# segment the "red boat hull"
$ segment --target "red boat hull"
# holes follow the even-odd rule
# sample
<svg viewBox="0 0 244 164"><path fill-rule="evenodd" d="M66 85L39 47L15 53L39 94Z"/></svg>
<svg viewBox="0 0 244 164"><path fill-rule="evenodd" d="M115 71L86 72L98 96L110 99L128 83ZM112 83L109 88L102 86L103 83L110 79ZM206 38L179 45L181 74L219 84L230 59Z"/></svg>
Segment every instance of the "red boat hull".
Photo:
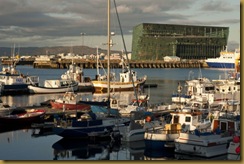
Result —
<svg viewBox="0 0 244 164"><path fill-rule="evenodd" d="M57 109L64 110L62 109L69 110L82 110L87 111L85 110L90 110L90 105L86 104L73 104L61 103L53 101L50 102L50 103L53 109Z"/></svg>
<svg viewBox="0 0 244 164"><path fill-rule="evenodd" d="M33 123L37 123L42 121L44 116L46 112L46 111L42 109L38 109L33 111L21 114L11 115L4 116L0 117L0 124L3 124L7 126L14 125L16 126L21 125L29 125Z"/></svg>

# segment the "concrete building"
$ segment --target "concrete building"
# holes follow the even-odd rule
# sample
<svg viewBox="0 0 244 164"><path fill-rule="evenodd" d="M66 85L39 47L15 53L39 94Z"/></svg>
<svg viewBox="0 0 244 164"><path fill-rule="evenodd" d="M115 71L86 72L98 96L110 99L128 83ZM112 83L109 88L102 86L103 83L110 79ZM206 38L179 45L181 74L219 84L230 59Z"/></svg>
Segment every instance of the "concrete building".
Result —
<svg viewBox="0 0 244 164"><path fill-rule="evenodd" d="M212 57L218 57L221 50L225 48L227 44L229 32L229 27L202 26L183 25L163 24L158 24L145 23L137 25L133 28L132 51L132 60L162 60L166 56L177 56L183 59L204 59Z"/></svg>

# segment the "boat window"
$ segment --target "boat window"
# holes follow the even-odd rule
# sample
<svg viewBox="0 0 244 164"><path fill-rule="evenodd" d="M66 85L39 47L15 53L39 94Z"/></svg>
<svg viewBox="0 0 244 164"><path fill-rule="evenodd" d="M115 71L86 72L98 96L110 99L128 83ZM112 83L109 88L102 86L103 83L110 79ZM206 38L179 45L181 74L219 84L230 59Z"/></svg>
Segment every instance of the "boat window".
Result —
<svg viewBox="0 0 244 164"><path fill-rule="evenodd" d="M192 103L188 103L184 106L187 107L191 107L192 105Z"/></svg>
<svg viewBox="0 0 244 164"><path fill-rule="evenodd" d="M211 91L214 90L214 87L205 87L206 92L207 91Z"/></svg>
<svg viewBox="0 0 244 164"><path fill-rule="evenodd" d="M221 122L220 125L220 129L225 131L226 129L227 131L227 123L225 122Z"/></svg>
<svg viewBox="0 0 244 164"><path fill-rule="evenodd" d="M174 116L173 123L179 123L179 116Z"/></svg>
<svg viewBox="0 0 244 164"><path fill-rule="evenodd" d="M202 108L206 109L207 107L208 109L208 104L203 104Z"/></svg>
<svg viewBox="0 0 244 164"><path fill-rule="evenodd" d="M185 117L185 122L191 122L191 117Z"/></svg>
<svg viewBox="0 0 244 164"><path fill-rule="evenodd" d="M194 107L199 107L199 104L195 103L194 102Z"/></svg>

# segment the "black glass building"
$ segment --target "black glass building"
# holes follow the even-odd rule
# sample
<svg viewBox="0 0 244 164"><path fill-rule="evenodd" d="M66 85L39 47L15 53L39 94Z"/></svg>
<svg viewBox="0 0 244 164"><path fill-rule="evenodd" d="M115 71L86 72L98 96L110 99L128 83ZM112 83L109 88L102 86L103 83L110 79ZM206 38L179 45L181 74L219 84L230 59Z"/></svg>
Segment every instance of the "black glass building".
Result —
<svg viewBox="0 0 244 164"><path fill-rule="evenodd" d="M163 60L163 57L168 56L177 56L183 59L204 59L212 57L218 57L221 50L225 49L228 39L229 31L229 27L202 26L185 25L165 24L161 24L143 23L138 25L133 28L132 51L132 60Z"/></svg>

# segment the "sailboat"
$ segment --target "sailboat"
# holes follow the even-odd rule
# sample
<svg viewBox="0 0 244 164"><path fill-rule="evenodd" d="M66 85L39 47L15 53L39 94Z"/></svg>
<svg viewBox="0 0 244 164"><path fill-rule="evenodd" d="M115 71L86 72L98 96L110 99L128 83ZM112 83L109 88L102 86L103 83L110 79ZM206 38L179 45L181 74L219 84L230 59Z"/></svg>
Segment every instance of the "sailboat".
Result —
<svg viewBox="0 0 244 164"><path fill-rule="evenodd" d="M129 119L127 118L120 118L118 113L115 117L111 115L112 110L108 104L108 108L106 109L102 107L96 106L91 106L91 111L88 112L83 115L79 116L81 117L75 120L72 120L71 124L66 122L67 124L64 126L59 126L59 125L53 128L53 132L57 135L58 135L64 138L84 138L91 139L89 138L95 139L93 138L107 137L111 137L119 135L118 126L122 126L128 123ZM110 21L110 0L108 0L108 43L110 43L110 25L109 27ZM109 57L110 49L110 45L108 45L108 79L110 79L110 72L109 65L110 61ZM106 110L106 114L102 115L98 113L93 112L94 110L99 108L104 109L105 112ZM110 100L110 80L107 80L107 88L108 100ZM104 111L102 110L101 110L98 111Z"/></svg>
<svg viewBox="0 0 244 164"><path fill-rule="evenodd" d="M136 71L130 69L128 63L126 63L124 57L123 59L123 55L121 59L122 69L122 70L119 74L119 80L116 80L116 78L114 74L110 73L110 48L113 44L113 42L111 38L110 25L110 20L108 20L108 47L108 53L107 55L108 59L107 70L107 74L103 75L99 75L99 71L97 71L96 79L92 81L93 85L95 89L95 93L105 93L109 91L117 92L126 91L133 91L136 89L138 90L142 88L145 83L147 79L147 76L145 75L142 77L138 78L137 73ZM97 66L98 64L98 56L97 58ZM127 58L127 62L128 62L128 56ZM107 18L110 19L110 16ZM107 14L110 15L110 13ZM122 34L122 29L121 32ZM97 68L98 69L98 65Z"/></svg>
<svg viewBox="0 0 244 164"><path fill-rule="evenodd" d="M95 89L95 93L106 93L108 89L108 85L107 80L110 79L110 91L118 92L125 91L133 91L135 87L137 89L142 88L145 83L147 78L147 77L145 74L144 77L138 78L137 73L136 71L132 70L131 70L125 65L124 58L122 58L122 70L119 74L119 80L116 80L116 79L114 74L110 74L110 78L108 78L108 74L103 75L99 74L97 75L95 80L92 81L93 85ZM132 78L134 80L132 82ZM133 82L134 81L134 84L133 86Z"/></svg>

